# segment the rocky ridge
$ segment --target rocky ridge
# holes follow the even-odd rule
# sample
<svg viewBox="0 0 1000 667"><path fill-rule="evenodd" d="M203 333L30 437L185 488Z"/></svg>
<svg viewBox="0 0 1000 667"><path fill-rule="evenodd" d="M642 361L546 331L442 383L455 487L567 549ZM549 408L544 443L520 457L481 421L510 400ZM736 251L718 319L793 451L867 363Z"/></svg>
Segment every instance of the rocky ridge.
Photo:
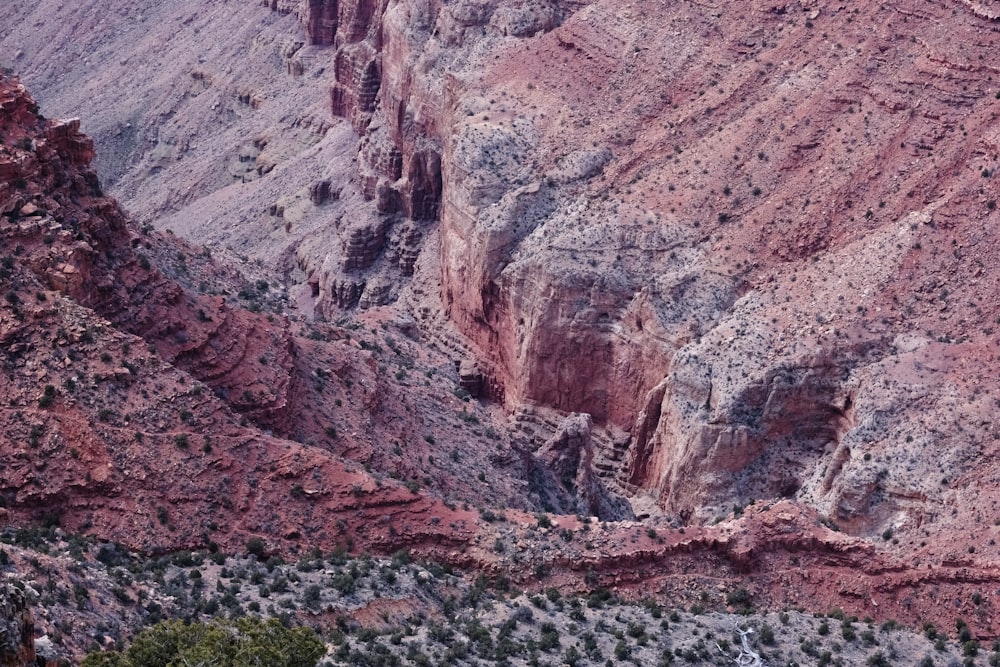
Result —
<svg viewBox="0 0 1000 667"><path fill-rule="evenodd" d="M276 16L299 14L315 50L286 76L307 76L332 63L331 105L352 127L334 126L306 151L312 161L357 154L309 175L284 173L280 164L194 199L205 213L180 231L219 237L242 225L237 215L214 227L204 222L244 197L271 229L261 246L282 248L283 270L307 309L338 316L354 305L371 308L360 322L392 323L458 358L465 383L507 406L528 438L490 461L507 461L541 447L541 485L564 511L612 506L625 495L648 524L611 526L605 539L617 549L594 549L569 559L569 546L526 540L526 549L570 582L586 574L573 564L581 561L618 587L637 585L636 570L674 592L684 567L730 571L762 588L809 601L837 599L869 612L918 619L932 612L931 593L967 604L969 590L995 580L994 434L996 285L993 277L996 141L991 54L996 28L982 9L960 1L861 7L756 3L714 9L688 3L554 5L535 14L515 3L399 4L268 3ZM279 432L291 429L288 395L316 366L295 366L290 335L220 301L196 301L135 320L164 359L197 373L234 409ZM485 553L496 526L469 514L476 526L440 550L458 562L502 569L506 560ZM77 264L49 254L44 268L78 299L126 326L120 298L72 292ZM268 336L276 364L257 374L229 375L254 334ZM689 527L661 549L642 540L643 526L671 531L720 520L722 527ZM346 441L339 452L384 455L385 447ZM174 307L183 293L165 284L147 293ZM237 349L214 349L214 334L234 331ZM736 515L782 498L755 523ZM327 229L333 239L282 236ZM279 199L278 176L299 179ZM160 318L192 324L184 337ZM525 487L514 484L496 497L499 505ZM266 444L259 460L267 460L286 444ZM380 405L386 396L373 391L365 405ZM761 553L757 535L776 535ZM84 177L78 195L96 187ZM241 405L241 386L255 387ZM460 551L480 536L482 547Z"/></svg>
<svg viewBox="0 0 1000 667"><path fill-rule="evenodd" d="M152 551L202 543L212 534L221 545L227 541L213 526L227 524L237 545L247 538L225 515L261 511L257 521L272 524L271 503L258 504L257 493L277 483L311 515L313 505L361 509L367 492L378 490L369 506L384 516L393 505L415 509L427 500L396 482L377 480L336 456L330 444L308 446L281 440L253 425L279 430L293 422L309 440L317 432L336 441L336 428L297 419L289 398L321 395L326 383L336 382L348 397L386 389L363 374L354 378L372 388L346 389L355 368L343 344L297 343L288 321L228 305L223 297L190 291L155 267L152 253L158 239L145 237L109 198L100 193L94 173L86 168L91 153L89 141L75 131L76 124L44 121L30 111L30 122L6 127L1 159L6 177L2 185L5 247L3 278L6 290L2 321L6 373L4 377L4 500L13 519L52 514L67 527L91 529ZM36 108L19 83L3 81L5 119ZM296 362L314 362L321 357L334 366L296 394ZM301 537L304 526L283 530L260 525L259 531L285 539ZM162 476L165 461L177 475ZM64 459L65 465L48 467L46 461ZM428 514L448 517L448 509Z"/></svg>
<svg viewBox="0 0 1000 667"><path fill-rule="evenodd" d="M417 221L425 165L441 164L440 226L416 267L414 283L440 284L444 310L483 369L485 391L512 409L525 404L589 414L625 454L603 446L599 456L624 460L607 481L627 496L651 495L662 512L704 522L756 498L790 497L818 508L845 529L868 536L932 525L950 532L942 506L965 512L987 484L974 464L994 438L983 418L991 391L957 368L955 361L975 359L979 375L992 376L995 358L993 282L986 270L994 248L982 223L995 216L994 77L986 61L996 26L969 4L941 2L912 7L839 8L816 3L740 6L750 16L747 33L724 30L727 9L634 2L609 19L614 3L551 4L517 30L507 20L531 12L519 3L340 5L331 47L334 69L333 112L348 119L361 137L358 159L362 190L385 220L349 247L345 267L363 269L372 248L385 247L382 230L400 217ZM319 279L321 306L328 293L339 308L352 305L365 291L356 277L346 293L331 276ZM415 288L403 305L427 316L435 297ZM302 4L299 11L308 25L329 7ZM902 73L889 76L884 63L906 63ZM909 411L919 402L923 418L914 422Z"/></svg>

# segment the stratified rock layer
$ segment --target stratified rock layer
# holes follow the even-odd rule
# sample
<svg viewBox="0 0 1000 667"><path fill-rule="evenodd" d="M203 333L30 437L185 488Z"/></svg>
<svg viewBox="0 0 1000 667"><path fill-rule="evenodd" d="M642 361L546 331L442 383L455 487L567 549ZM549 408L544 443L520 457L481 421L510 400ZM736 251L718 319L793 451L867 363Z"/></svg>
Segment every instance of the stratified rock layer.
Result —
<svg viewBox="0 0 1000 667"><path fill-rule="evenodd" d="M186 194L175 156L200 156L194 174L213 173L190 128L210 108L203 94L228 95L212 127L281 109L289 100L235 84L222 63L191 71L184 82L187 135L142 152L143 178L125 168L125 185L170 172L169 193L146 210L170 214L159 223L276 259L313 313L356 316L370 326L397 322L415 343L448 351L466 390L505 404L524 441L489 458L499 464L521 454L554 504L604 513L621 493L654 525L689 526L660 550L639 524L609 528L637 542L588 552L583 563L616 585L639 585L637 571L677 584L677 561L705 575L723 566L786 597L841 602L859 611L908 614L939 607L934 591L965 605L967 583L983 587L996 579L996 410L998 373L997 214L996 24L986 4L946 0L873 5L618 2L278 2L257 9L276 25L294 12L305 27L269 59L300 95L321 86L323 105L348 122L334 124L292 114L309 159L288 160L291 142L258 137L231 147L221 188L198 176L197 194ZM167 282L142 293L151 309L128 330L147 336L159 355L205 379L232 407L288 433L303 370L280 327L207 298L193 302ZM53 231L53 247L35 275L126 326L115 291L83 291L103 255L72 246L74 229L47 227L51 203L4 198L36 251ZM274 359L243 403L238 388L258 376L237 363L263 339ZM119 223L89 175L68 176L113 233ZM580 574L567 546L536 552L558 575ZM90 149L47 133L67 155ZM28 162L46 149L29 144L13 155ZM260 461L290 445L267 438ZM385 396L372 389L362 405L385 405ZM22 167L7 163L10 193ZM35 479L22 462L18 490ZM22 423L16 436L30 439L32 424ZM808 562L790 575L782 570L791 562ZM18 394L25 406L46 396ZM350 442L341 451L377 450ZM25 331L12 322L6 341ZM691 528L719 519L722 528Z"/></svg>
<svg viewBox="0 0 1000 667"><path fill-rule="evenodd" d="M152 552L215 542L235 551L252 535L265 536L273 549L292 549L300 539L327 546L427 543L440 546L459 543L444 535L466 533L472 512L453 513L442 501L365 472L339 455L346 453L373 463L390 457L385 441L396 438L392 472L398 477L429 454L408 441L419 439L391 411L418 412L405 400L384 400L396 392L379 375L374 357L329 329L307 338L286 319L234 307L223 298L189 289L160 269L157 252L194 269L182 246L168 247L169 239L141 232L112 199L103 195L89 166L93 144L78 131L78 123L45 121L19 82L0 78L0 195L2 256L0 279L6 299L0 305L0 386L6 402L0 414L0 498L12 523L48 516L71 530L86 530ZM427 447L441 439L441 447L455 448L454 426L427 424ZM486 495L501 489L512 498L516 493L501 479ZM407 429L392 435L383 429L390 424ZM467 451L470 463L485 454ZM345 400L354 411L337 410ZM310 444L281 439L284 434ZM400 356L407 347L394 342Z"/></svg>
<svg viewBox="0 0 1000 667"><path fill-rule="evenodd" d="M590 414L597 425L629 435L619 483L628 494L651 494L666 513L705 521L757 498L789 497L811 504L847 529L868 535L937 523L951 507L965 516L989 484L972 466L995 442L986 415L996 362L996 282L987 269L997 246L989 230L996 214L995 72L988 64L997 26L968 3L935 2L912 6L835 7L813 2L780 8L764 2L707 8L689 3L554 4L528 29L513 29L509 18L529 11L515 2L426 5L401 2L385 7L378 39L362 38L367 61L346 58L347 34L336 49L335 112L350 118L363 137L359 170L380 210L415 216L412 205L412 169L424 141L441 159L440 223L435 261L418 262L417 280L441 282L442 307L478 356L490 394L513 408L525 403ZM378 62L381 82L374 112L356 101L367 88L363 62Z"/></svg>

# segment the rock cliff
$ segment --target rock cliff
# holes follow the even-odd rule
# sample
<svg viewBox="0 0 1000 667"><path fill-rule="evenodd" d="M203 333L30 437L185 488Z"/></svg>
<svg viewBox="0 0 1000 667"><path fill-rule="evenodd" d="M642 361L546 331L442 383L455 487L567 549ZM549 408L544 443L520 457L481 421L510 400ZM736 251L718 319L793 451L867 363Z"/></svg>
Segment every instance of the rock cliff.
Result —
<svg viewBox="0 0 1000 667"><path fill-rule="evenodd" d="M176 259L145 270L140 252L192 253L131 228L84 168L92 149L73 123L41 124L24 95L9 93L1 192L9 241L19 237L32 262L11 265L30 288L5 306L5 342L17 347L29 333L18 313L63 341L78 335L88 356L84 375L33 358L16 367L41 386L16 389L7 487L21 508L47 509L71 496L69 522L160 548L150 508L165 496L207 526L222 511L232 545L248 534L313 532L324 544L341 541L317 516L359 510L366 529L386 505L473 522L476 515L455 512L343 463L343 455L413 482L461 489L460 500L589 513L610 517L639 516L655 529L700 531L659 551L636 523L610 527L608 544L634 537L636 546L588 550L586 563L616 585L635 584L636 567L674 583L683 577L658 557L684 552L687 567L719 565L815 601L849 599L858 610L885 604L916 617L919 598L940 585L956 596L995 579L997 347L996 208L998 162L996 24L986 5L955 0L887 4L594 2L271 1L249 8L142 6L179 34L172 50L217 36L219 48L165 78L185 83L133 113L155 138L133 143L121 117L113 187L160 227L276 265L303 317L345 318L343 328L279 321L184 285ZM172 399L160 398L148 439L193 471L183 494L169 494L132 426L144 390L127 365L99 366L98 346L136 349L140 338L155 349L142 363L165 364ZM63 478L33 469L24 441L66 450L37 402L60 403L67 376L106 392L101 405L72 428L98 432L93 450ZM441 542L457 550L508 526L446 530L428 519L410 532L363 537L378 545ZM512 415L495 448L485 425L489 408L439 391L430 399L414 376L439 377L447 376ZM116 327L111 339L95 339L99 320L68 328L31 291L58 292ZM580 579L569 547L524 539L558 576ZM836 590L805 570L776 574L794 558L830 578L876 563ZM258 508L294 490L296 499L279 527ZM141 522L128 526L96 508L146 508ZM219 459L168 446L196 433ZM46 89L53 99L71 97L49 63ZM452 559L504 567L484 549ZM207 469L224 471L233 487L198 481ZM44 21L22 2L0 16ZM767 509L741 520L747 506L779 502L784 520ZM231 499L236 510L201 503L199 493ZM130 489L136 462L144 464L143 495ZM770 552L753 535L779 535L784 539ZM328 384L353 411L334 409ZM343 479L332 487L309 484L308 477ZM226 35L221 26L237 24L254 34ZM103 387L129 388L132 405ZM38 340L13 354L41 354Z"/></svg>
<svg viewBox="0 0 1000 667"><path fill-rule="evenodd" d="M4 667L27 667L36 665L32 616L29 609L24 592L4 581L0 585L0 664Z"/></svg>
<svg viewBox="0 0 1000 667"><path fill-rule="evenodd" d="M755 4L710 9L686 3L556 3L543 7L501 2L446 5L398 2L370 15L381 29L335 37L334 112L349 118L362 137L358 163L366 195L386 217L440 218L435 261L419 262L416 280L441 283L442 307L480 360L490 393L512 409L526 403L591 414L597 424L629 434L622 488L633 494L651 493L667 513L704 521L755 498L788 497L812 504L849 529L868 534L934 521L942 505L967 507L953 481L983 490L967 472L992 440L990 427L977 424L989 390L954 366L972 352L979 373L993 373L995 307L988 265L994 248L983 225L996 216L994 76L986 62L994 28L988 16L961 3L930 3L917 8ZM421 214L415 201L438 201L438 209ZM900 75L886 63L903 63Z"/></svg>

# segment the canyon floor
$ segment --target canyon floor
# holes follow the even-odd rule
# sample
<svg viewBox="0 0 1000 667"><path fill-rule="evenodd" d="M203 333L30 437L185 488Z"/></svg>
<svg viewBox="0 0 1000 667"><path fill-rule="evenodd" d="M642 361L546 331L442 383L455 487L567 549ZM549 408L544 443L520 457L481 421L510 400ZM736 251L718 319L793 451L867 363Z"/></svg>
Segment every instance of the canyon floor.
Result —
<svg viewBox="0 0 1000 667"><path fill-rule="evenodd" d="M496 630L523 643L544 640L501 630L517 604L555 590L533 613L604 591L634 606L620 613L625 631L653 606L733 612L746 595L771 627L793 626L776 662L873 661L883 643L805 645L822 614L872 619L870 630L908 628L891 649L908 662L959 660L959 643L936 650L924 623L984 642L1000 634L999 447L1000 309L997 258L1000 69L995 64L1000 9L970 0L906 0L885 4L465 0L379 0L232 2L125 0L75 3L8 1L0 14L0 84L0 394L0 519L11 535L46 527L48 537L153 560L191 552L246 560L249 543L283 560L406 556L404 610L386 634L429 639L410 619L417 612L456 618L440 588L421 598L420 572L447 567L456 600L490 585ZM292 603L286 621L373 624L378 613L352 599L325 615ZM700 616L685 615L685 643L668 643L693 661L734 659L707 641L693 649ZM666 659L663 643L632 645L612 629L596 651L610 659L621 641L640 665ZM158 614L119 602L96 625L120 615L115 644ZM424 649L371 636L367 650L420 664ZM238 590L239 613L283 613ZM734 645L735 616L717 616L710 632ZM23 583L33 556L20 554L3 567ZM70 658L93 646L60 630ZM352 640L335 642L345 661L360 647ZM35 597L37 627L53 631ZM363 569L385 571L387 561L367 559Z"/></svg>

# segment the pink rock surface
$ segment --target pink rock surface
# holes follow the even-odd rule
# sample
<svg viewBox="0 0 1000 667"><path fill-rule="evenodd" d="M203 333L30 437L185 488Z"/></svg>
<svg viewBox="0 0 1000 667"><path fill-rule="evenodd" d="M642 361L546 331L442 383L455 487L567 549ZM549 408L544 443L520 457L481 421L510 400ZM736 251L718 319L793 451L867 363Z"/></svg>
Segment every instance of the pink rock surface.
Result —
<svg viewBox="0 0 1000 667"><path fill-rule="evenodd" d="M218 45L202 62L177 57L162 81L150 83L122 70L151 71L118 54L88 80L89 101L57 73L56 55L39 48L23 57L55 104L91 105L104 143L124 156L109 171L121 196L162 228L251 255L278 269L309 312L377 327L395 321L412 336L414 354L455 362L467 382L513 416L506 448L487 454L483 436L469 437L483 471L519 457L586 491L561 503L625 497L649 523L608 527L610 538L581 561L621 587L656 578L666 594L683 589L683 566L709 576L716 566L772 592L775 603L827 605L915 619L936 613L933 590L959 599L995 580L997 342L996 173L1000 144L996 115L995 23L988 4L958 1L846 6L819 3L508 2L275 2L266 6L187 9L146 6L151 34L188 24L166 48ZM272 435L232 435L232 470L280 458L266 480L236 496L231 541L266 530L282 536L307 529L328 543L340 540L297 504L271 524L253 513L274 497L306 470L278 455L292 444L275 436L321 438L330 407L310 375L324 356L360 374L355 404L381 413L349 417L353 433L392 433L389 439L353 437L335 452L377 462L397 434L420 443L427 417L465 412L464 402L421 402L375 378L383 362L340 341L335 352L296 339L298 331L143 271L127 250L137 235L84 169L91 148L72 125L41 127L16 87L7 86L2 108L11 117L0 162L0 202L17 220L4 232L31 240L31 269L41 281L152 344L160 358L214 388L219 415L240 411ZM421 517L452 516L435 501L344 470L326 454L299 454L339 480L336 503L348 502L359 483L366 526L385 501ZM506 566L473 544L501 527L400 529L414 545L443 540L445 557L498 569ZM53 189L71 184L99 245L52 227ZM113 80L156 100L128 109L148 138L130 143L107 139L127 124L107 98ZM528 545L568 583L583 575L569 546ZM666 552L643 542L644 526L682 525ZM508 466L489 499L501 505L526 489ZM32 35L3 38L11 54L31 40L68 41L47 23ZM81 29L81 38L116 55L128 43ZM24 3L11 3L0 18L43 21ZM30 329L12 316L0 334L14 346ZM111 512L91 524L115 536L127 532ZM448 473L473 498L469 466ZM73 428L106 436L86 410ZM98 466L102 489L130 487ZM69 9L85 28L99 19L95 10ZM119 253L114 270L101 272L102 250ZM38 400L38 382L17 394L25 404ZM31 176L34 190L26 199L15 181ZM20 466L17 489L39 474ZM775 506L737 519L750 503ZM134 304L120 290L139 288L143 298ZM274 362L259 369L245 362L263 355ZM114 455L93 444L100 465ZM330 198L316 197L318 183L329 183Z"/></svg>

